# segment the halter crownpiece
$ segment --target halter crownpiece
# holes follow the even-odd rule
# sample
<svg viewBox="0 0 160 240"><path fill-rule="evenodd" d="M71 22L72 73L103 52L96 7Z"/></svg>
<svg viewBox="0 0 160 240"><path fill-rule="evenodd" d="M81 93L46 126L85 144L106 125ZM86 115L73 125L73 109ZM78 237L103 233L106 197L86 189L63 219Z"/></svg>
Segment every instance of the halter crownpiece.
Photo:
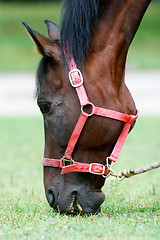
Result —
<svg viewBox="0 0 160 240"><path fill-rule="evenodd" d="M71 85L75 88L80 102L81 108L81 113L71 136L64 155L61 159L57 159L45 158L42 159L42 165L47 167L51 167L62 168L61 174L65 174L71 172L85 172L103 176L104 177L108 177L110 173L111 166L109 163L109 161L116 163L119 155L123 146L132 124L137 118L139 113L137 109L136 115L129 115L115 111L107 109L94 106L94 104L89 101L88 97L83 84L83 77L81 71L77 67L75 62L67 47L65 54L70 72L69 73L69 78ZM123 129L115 145L110 156L106 158L106 164L104 165L97 163L89 163L91 164L85 163L77 162L72 159L72 155L76 144L88 118L92 116L92 115L96 115L113 119L125 122ZM89 105L90 105L92 109L90 114L84 111L84 107Z"/></svg>

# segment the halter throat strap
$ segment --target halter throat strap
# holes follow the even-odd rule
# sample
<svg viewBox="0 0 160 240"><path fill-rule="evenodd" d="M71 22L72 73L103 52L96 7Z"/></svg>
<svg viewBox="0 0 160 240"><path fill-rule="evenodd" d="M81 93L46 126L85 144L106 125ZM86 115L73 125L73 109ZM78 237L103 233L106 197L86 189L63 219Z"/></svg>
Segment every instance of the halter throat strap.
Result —
<svg viewBox="0 0 160 240"><path fill-rule="evenodd" d="M132 124L138 117L138 109L136 115L129 115L119 112L107 109L94 106L94 104L90 102L84 87L83 82L83 77L80 71L77 67L72 56L67 47L66 53L66 57L69 69L70 70L69 75L69 79L71 84L76 90L79 100L81 108L81 113L71 136L64 155L61 159L56 159L46 158L46 157L42 159L42 166L46 166L62 168L61 174L65 174L71 172L85 172L104 176L102 177L107 177L109 174L108 168L110 168L109 161L116 163L119 155L123 146ZM91 164L85 163L77 162L72 159L73 152L80 135L83 129L88 118L93 116L91 115L96 115L113 119L125 122L123 129L115 145L110 156L106 158L106 164L104 165L97 163L89 163ZM92 109L90 114L84 111L84 106L88 106L86 105L90 105Z"/></svg>

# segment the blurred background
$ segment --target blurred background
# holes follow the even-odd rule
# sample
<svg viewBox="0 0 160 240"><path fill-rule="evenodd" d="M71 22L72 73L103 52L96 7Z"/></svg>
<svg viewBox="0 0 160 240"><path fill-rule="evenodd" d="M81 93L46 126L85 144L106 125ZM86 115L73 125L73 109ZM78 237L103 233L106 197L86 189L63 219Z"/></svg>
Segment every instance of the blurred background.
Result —
<svg viewBox="0 0 160 240"><path fill-rule="evenodd" d="M59 24L60 22L61 5L61 1L51 0L46 1L40 0L23 0L19 1L9 0L0 0L0 60L1 58L0 67L0 72L35 71L35 69L39 60L39 56L33 53L33 43L29 41L23 26L20 22L25 21L36 30L42 32L40 33L46 34L45 24L43 23L44 19L49 19ZM155 69L160 68L160 0L153 0L148 9L142 21L141 26L138 31L130 49L128 57L128 65L135 68L151 69Z"/></svg>
<svg viewBox="0 0 160 240"><path fill-rule="evenodd" d="M30 0L26 1L0 0L0 57L1 61L0 66L0 72L17 72L21 71L29 72L34 71L37 65L40 58L37 54L33 54L33 44L28 37L25 31L25 27L20 22L25 21L31 26L38 31L44 34L46 34L45 24L42 22L46 19L50 19L59 24L60 20L61 5L61 1L37 1Z"/></svg>

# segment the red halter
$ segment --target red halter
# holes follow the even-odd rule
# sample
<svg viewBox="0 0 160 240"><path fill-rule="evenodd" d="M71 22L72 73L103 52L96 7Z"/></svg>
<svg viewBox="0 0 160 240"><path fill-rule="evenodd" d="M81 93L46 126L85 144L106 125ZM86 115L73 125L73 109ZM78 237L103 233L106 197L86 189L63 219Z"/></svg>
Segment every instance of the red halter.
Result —
<svg viewBox="0 0 160 240"><path fill-rule="evenodd" d="M68 65L70 70L69 74L69 78L71 85L75 88L80 102L81 108L81 114L71 136L64 155L61 159L57 159L43 158L42 163L43 166L48 166L62 168L61 174L72 172L84 172L101 175L106 178L109 174L108 168L110 167L108 160L113 161L115 164L123 146L129 131L132 123L137 119L138 115L138 110L136 115L129 115L115 111L107 109L94 106L94 104L90 102L86 93L83 83L83 77L79 69L78 70L73 58L68 49L66 54ZM90 163L92 164L77 162L72 159L73 151L80 135L86 122L88 118L92 116L92 115L96 115L114 119L125 122L123 129L115 145L110 156L106 158L106 166L98 163ZM84 106L86 106L89 105L93 108L90 114L84 111Z"/></svg>

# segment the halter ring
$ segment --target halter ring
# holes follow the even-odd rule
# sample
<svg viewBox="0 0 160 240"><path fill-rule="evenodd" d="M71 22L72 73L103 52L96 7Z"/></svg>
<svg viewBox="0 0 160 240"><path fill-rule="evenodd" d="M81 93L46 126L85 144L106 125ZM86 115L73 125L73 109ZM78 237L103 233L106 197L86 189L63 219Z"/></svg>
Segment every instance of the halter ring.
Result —
<svg viewBox="0 0 160 240"><path fill-rule="evenodd" d="M94 109L95 107L93 103L89 102L85 105L83 106L81 106L81 110L82 114L88 117L92 116L94 113ZM86 106L89 106L87 105L91 105L92 109L91 113L89 114L90 113L85 112L83 108Z"/></svg>

